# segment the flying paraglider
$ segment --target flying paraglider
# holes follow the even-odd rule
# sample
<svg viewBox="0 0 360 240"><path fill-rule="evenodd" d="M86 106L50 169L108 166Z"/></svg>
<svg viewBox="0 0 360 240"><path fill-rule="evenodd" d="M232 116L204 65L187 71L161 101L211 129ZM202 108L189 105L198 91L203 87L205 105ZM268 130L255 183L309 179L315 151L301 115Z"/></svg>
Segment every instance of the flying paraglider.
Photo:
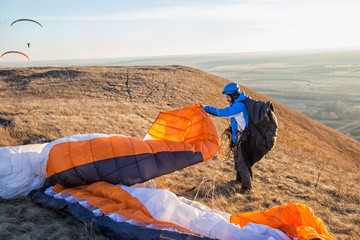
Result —
<svg viewBox="0 0 360 240"><path fill-rule="evenodd" d="M4 55L12 53L20 54L24 56L29 60L30 60L28 56L24 53L19 51L8 51L4 53L0 56L0 60Z"/></svg>
<svg viewBox="0 0 360 240"><path fill-rule="evenodd" d="M27 21L36 23L37 24L42 27L43 27L40 23L34 20L30 19L19 19L17 20L16 20L10 24L10 27L12 27L15 23L23 21Z"/></svg>
<svg viewBox="0 0 360 240"><path fill-rule="evenodd" d="M42 24L41 24L38 22L34 20L30 19L20 19L16 20L10 24L10 27L12 27L15 23L20 22L26 21L28 22L32 22L37 24L41 27L43 27ZM30 42L27 42L27 45L29 49L30 47Z"/></svg>

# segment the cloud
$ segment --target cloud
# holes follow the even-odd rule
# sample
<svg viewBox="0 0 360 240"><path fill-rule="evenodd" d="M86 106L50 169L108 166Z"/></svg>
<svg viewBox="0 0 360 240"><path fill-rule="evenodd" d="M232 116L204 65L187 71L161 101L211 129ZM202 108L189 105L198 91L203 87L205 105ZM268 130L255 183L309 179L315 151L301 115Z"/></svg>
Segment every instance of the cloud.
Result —
<svg viewBox="0 0 360 240"><path fill-rule="evenodd" d="M148 7L141 9L129 11L125 9L116 13L101 12L97 15L85 12L80 15L56 16L44 16L38 20L59 21L124 21L141 20L182 21L227 21L236 22L244 26L278 31L285 31L290 28L294 32L299 31L303 32L309 29L316 33L320 28L329 31L347 29L352 30L357 27L360 20L360 16L357 11L360 7L360 3L345 4L334 2L324 3L308 2L289 0L259 0L255 1L234 1L226 3L187 3L180 5L168 5L153 7Z"/></svg>
<svg viewBox="0 0 360 240"><path fill-rule="evenodd" d="M322 109L318 109L314 112L310 114L310 118L311 117L315 119L326 120L359 120L360 118L360 109L355 106L349 106L340 100L335 100L337 101L332 101L326 104Z"/></svg>
<svg viewBox="0 0 360 240"><path fill-rule="evenodd" d="M153 7L127 12L129 11L110 14L89 15L71 16L45 16L41 18L44 20L62 20L73 21L71 20L80 21L98 21L121 20L242 20L254 18L257 16L248 13L250 12L257 12L259 11L258 7L247 4L233 4L229 5L219 4L189 4L191 5Z"/></svg>

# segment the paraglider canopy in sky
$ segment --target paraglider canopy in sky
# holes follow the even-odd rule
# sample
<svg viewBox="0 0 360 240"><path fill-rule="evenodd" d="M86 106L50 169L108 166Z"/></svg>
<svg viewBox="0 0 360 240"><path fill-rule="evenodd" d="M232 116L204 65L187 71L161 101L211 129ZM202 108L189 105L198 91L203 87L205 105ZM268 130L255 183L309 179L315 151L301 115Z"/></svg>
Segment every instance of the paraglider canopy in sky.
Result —
<svg viewBox="0 0 360 240"><path fill-rule="evenodd" d="M29 60L30 60L28 56L24 53L19 51L8 51L4 53L0 56L0 60L4 55L10 54L14 54L12 53L16 54L20 54L24 56Z"/></svg>
<svg viewBox="0 0 360 240"><path fill-rule="evenodd" d="M15 23L25 21L33 22L37 24L42 27L43 27L40 23L34 20L30 19L20 19L16 20L10 24L10 27L12 27Z"/></svg>

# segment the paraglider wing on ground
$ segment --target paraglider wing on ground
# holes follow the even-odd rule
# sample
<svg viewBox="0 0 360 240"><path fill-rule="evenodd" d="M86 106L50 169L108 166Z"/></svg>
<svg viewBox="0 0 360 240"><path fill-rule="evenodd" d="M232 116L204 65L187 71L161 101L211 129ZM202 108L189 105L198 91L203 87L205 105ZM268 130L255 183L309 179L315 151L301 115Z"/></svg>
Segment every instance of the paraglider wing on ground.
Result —
<svg viewBox="0 0 360 240"><path fill-rule="evenodd" d="M211 159L219 149L218 138L215 127L207 114L195 104L182 109L166 112L161 112L148 132L145 140L118 135L90 134L76 135L58 139L47 144L0 148L0 197L9 198L27 195L32 189L31 196L33 201L56 210L63 209L79 220L85 221L105 235L115 239L228 239L289 240L295 237L303 240L302 236L316 236L329 240L333 240L321 223L310 211L292 211L292 207L281 208L282 212L272 210L265 214L265 218L285 220L279 225L266 225L269 220L259 221L259 213L251 213L243 215L234 215L211 209L199 203L179 197L167 190L142 188L127 186L137 183ZM292 214L309 221L300 222L295 219L283 219ZM299 233L291 230L302 229ZM297 229L297 224L304 227Z"/></svg>

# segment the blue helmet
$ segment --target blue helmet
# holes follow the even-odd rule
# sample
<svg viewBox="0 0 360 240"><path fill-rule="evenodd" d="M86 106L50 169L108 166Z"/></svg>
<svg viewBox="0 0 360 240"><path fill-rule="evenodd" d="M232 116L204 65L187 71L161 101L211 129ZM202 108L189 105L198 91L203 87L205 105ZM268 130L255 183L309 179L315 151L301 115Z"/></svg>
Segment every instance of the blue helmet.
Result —
<svg viewBox="0 0 360 240"><path fill-rule="evenodd" d="M222 94L225 95L231 95L236 94L236 95L240 94L240 89L238 85L239 84L234 83L230 83L226 85L223 90Z"/></svg>

